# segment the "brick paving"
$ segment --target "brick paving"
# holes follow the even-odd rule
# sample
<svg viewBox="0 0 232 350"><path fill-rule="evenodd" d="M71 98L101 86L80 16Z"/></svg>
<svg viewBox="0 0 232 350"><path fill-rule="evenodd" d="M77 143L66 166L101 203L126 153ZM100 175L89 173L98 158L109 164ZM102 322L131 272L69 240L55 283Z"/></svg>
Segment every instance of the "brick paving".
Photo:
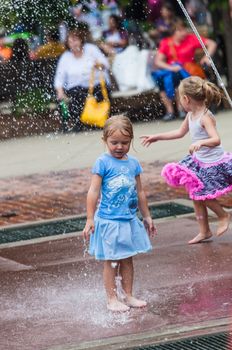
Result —
<svg viewBox="0 0 232 350"><path fill-rule="evenodd" d="M86 195L90 182L91 175L89 167L82 169L75 169L50 173L0 179L0 202L1 206L0 215L0 226L4 226L9 225L56 218L72 215L85 214L85 209ZM142 163L144 171L142 178L143 183L147 196L148 202L154 202L179 198L188 198L184 189L174 189L166 185L160 175L161 170L164 164L161 162L154 162L152 163ZM232 193L220 199L224 207L232 208Z"/></svg>

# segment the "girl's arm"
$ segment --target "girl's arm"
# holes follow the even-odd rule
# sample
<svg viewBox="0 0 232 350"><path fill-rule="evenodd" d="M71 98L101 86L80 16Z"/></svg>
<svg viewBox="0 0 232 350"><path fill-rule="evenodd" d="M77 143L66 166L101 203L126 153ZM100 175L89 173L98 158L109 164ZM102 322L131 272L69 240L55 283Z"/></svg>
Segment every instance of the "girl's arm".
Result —
<svg viewBox="0 0 232 350"><path fill-rule="evenodd" d="M140 136L142 145L147 147L152 143L161 140L168 140L177 139L181 138L185 136L189 130L188 123L187 115L185 119L182 123L179 129L173 130L169 132L162 133L153 135L144 135Z"/></svg>
<svg viewBox="0 0 232 350"><path fill-rule="evenodd" d="M202 125L205 129L207 132L209 136L209 138L202 140L200 140L190 145L189 151L190 153L191 154L197 151L203 146L210 147L214 147L220 145L221 141L217 131L216 128L216 122L213 118L206 114L207 115L204 115L201 121Z"/></svg>
<svg viewBox="0 0 232 350"><path fill-rule="evenodd" d="M83 231L84 238L88 240L90 233L94 233L94 216L96 209L98 198L99 198L102 181L102 177L96 174L95 173L92 177L90 188L89 188L87 196L87 219L85 227Z"/></svg>
<svg viewBox="0 0 232 350"><path fill-rule="evenodd" d="M143 217L144 225L149 235L150 236L154 236L156 233L156 227L155 227L152 219L150 213L147 203L146 197L144 191L142 187L140 175L139 175L137 176L136 177L136 183L138 198L138 203L139 209Z"/></svg>

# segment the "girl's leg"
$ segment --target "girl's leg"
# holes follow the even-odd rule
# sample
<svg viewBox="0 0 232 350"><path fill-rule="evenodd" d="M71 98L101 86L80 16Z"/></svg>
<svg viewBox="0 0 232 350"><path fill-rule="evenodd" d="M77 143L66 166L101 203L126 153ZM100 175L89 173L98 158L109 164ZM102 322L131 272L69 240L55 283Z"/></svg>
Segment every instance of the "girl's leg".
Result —
<svg viewBox="0 0 232 350"><path fill-rule="evenodd" d="M208 215L206 206L204 202L202 201L193 201L194 205L195 212L199 227L200 231L198 235L188 242L190 244L200 243L200 242L210 238L212 235L212 233L211 233L208 221Z"/></svg>
<svg viewBox="0 0 232 350"><path fill-rule="evenodd" d="M124 291L126 295L126 300L127 304L131 307L144 307L147 305L146 301L140 300L132 296L133 280L134 275L133 260L131 256L130 258L124 259L120 261L120 267L119 271L121 276L122 276L122 286Z"/></svg>
<svg viewBox="0 0 232 350"><path fill-rule="evenodd" d="M118 270L117 266L115 265L116 263L112 261L105 261L104 264L103 276L104 284L107 296L107 300L108 300L107 304L107 308L111 311L118 312L124 312L129 310L129 307L118 300L117 297L116 284L115 280Z"/></svg>
<svg viewBox="0 0 232 350"><path fill-rule="evenodd" d="M206 200L205 202L207 207L211 209L218 217L218 221L219 221L217 230L216 234L217 236L221 236L222 234L228 230L231 216L230 213L227 213L216 199L211 199L213 200Z"/></svg>

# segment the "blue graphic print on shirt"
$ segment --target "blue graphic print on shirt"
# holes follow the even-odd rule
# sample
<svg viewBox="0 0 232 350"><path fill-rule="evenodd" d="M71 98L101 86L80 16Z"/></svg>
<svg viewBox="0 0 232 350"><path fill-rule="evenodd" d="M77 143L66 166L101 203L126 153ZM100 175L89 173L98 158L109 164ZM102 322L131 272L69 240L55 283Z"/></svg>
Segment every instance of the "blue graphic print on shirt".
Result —
<svg viewBox="0 0 232 350"><path fill-rule="evenodd" d="M106 153L98 157L91 173L100 175L102 179L101 198L97 214L99 217L107 219L131 219L135 217L138 206L138 200L136 188L136 181L135 177L139 175L142 171L141 166L136 158L129 156L124 160L117 159Z"/></svg>

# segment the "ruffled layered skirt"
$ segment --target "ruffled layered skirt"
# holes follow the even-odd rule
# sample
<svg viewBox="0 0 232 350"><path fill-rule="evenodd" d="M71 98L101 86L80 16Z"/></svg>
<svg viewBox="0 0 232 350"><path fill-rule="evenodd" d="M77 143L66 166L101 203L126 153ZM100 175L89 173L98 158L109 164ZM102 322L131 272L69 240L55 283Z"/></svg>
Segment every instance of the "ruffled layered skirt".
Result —
<svg viewBox="0 0 232 350"><path fill-rule="evenodd" d="M105 219L95 216L95 228L94 232L90 237L89 254L94 255L97 260L118 260L123 259L134 256L139 253L144 253L150 251L152 248L148 235L144 226L142 222L136 217L130 220L109 220Z"/></svg>
<svg viewBox="0 0 232 350"><path fill-rule="evenodd" d="M190 155L186 156L184 159L177 163L168 163L163 169L161 174L169 185L175 187L184 186L189 195L190 198L194 200L204 200L217 198L231 191L232 191L232 153L225 153L222 159L216 162L210 163L202 162Z"/></svg>

